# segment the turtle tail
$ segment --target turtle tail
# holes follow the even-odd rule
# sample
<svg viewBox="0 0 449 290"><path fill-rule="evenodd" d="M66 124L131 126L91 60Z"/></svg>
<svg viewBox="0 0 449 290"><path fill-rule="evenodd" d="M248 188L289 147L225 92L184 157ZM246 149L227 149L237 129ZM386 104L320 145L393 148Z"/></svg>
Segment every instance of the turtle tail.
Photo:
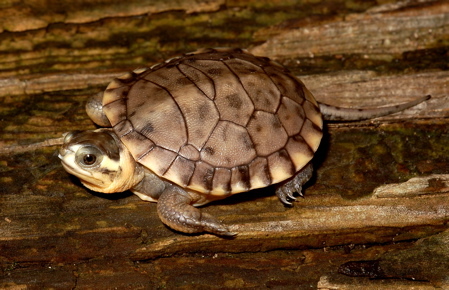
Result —
<svg viewBox="0 0 449 290"><path fill-rule="evenodd" d="M327 121L355 121L375 118L399 112L406 109L414 106L431 98L431 96L429 95L409 102L397 105L382 107L362 109L344 108L329 105L321 103L319 103L320 110L323 116L323 119Z"/></svg>

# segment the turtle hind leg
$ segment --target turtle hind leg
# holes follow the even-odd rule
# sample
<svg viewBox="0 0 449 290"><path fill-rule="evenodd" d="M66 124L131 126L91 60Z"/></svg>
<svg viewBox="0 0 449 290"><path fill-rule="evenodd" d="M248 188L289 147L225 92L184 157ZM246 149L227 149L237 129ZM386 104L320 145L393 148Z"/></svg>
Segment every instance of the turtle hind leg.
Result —
<svg viewBox="0 0 449 290"><path fill-rule="evenodd" d="M276 194L281 202L285 205L292 206L292 202L296 200L295 192L302 196L303 196L302 191L302 186L312 177L313 171L313 167L311 163L307 165L293 177L282 183L280 183L276 189Z"/></svg>
<svg viewBox="0 0 449 290"><path fill-rule="evenodd" d="M159 198L157 204L157 211L160 218L163 223L175 230L186 233L196 233L207 232L221 236L233 237L237 233L230 232L228 228L210 214L204 213L199 209L192 206L198 199L197 194L187 192L179 187L171 186L164 191Z"/></svg>

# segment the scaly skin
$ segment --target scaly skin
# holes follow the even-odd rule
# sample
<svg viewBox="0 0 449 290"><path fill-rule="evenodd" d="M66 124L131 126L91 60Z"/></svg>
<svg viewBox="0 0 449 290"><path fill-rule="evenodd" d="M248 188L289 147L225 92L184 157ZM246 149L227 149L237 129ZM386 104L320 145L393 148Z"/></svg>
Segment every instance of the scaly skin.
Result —
<svg viewBox="0 0 449 290"><path fill-rule="evenodd" d="M192 192L188 192L174 185L167 188L161 195L158 200L157 207L158 214L163 223L175 230L186 233L196 233L207 232L222 236L227 236L231 237L236 235L236 233L230 232L229 229L214 217L209 214L201 212L199 209L192 206L200 197L198 194Z"/></svg>

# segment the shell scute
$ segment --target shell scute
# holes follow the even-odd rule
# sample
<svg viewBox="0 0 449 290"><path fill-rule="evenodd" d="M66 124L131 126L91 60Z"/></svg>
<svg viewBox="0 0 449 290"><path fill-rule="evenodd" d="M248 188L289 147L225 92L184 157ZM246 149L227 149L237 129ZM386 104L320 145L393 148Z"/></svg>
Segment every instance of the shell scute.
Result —
<svg viewBox="0 0 449 290"><path fill-rule="evenodd" d="M262 111L256 111L253 115L251 119L248 124L247 129L251 136L258 156L267 156L272 153L284 147L288 139L288 136L277 115L269 113ZM271 136L267 139L266 136Z"/></svg>
<svg viewBox="0 0 449 290"><path fill-rule="evenodd" d="M233 167L231 170L231 184L232 192L236 193L239 192L247 191L251 189L251 183L249 171L249 167L246 165L241 165L239 166Z"/></svg>
<svg viewBox="0 0 449 290"><path fill-rule="evenodd" d="M295 167L296 171L298 171L302 168L309 162L308 160L312 159L314 154L314 149L309 146L308 144L300 134L298 134L289 139L285 147Z"/></svg>
<svg viewBox="0 0 449 290"><path fill-rule="evenodd" d="M155 145L154 142L149 139L141 134L133 130L129 133L121 137L122 142L124 143L127 148L133 148L133 150L130 150L133 157L136 161L141 162L142 158L149 152L154 149Z"/></svg>
<svg viewBox="0 0 449 290"><path fill-rule="evenodd" d="M214 172L215 168L209 164L205 162L201 161L197 161L195 165L196 165L189 183L187 187L188 187L194 190L201 191L205 191L210 192L213 188L213 182Z"/></svg>
<svg viewBox="0 0 449 290"><path fill-rule="evenodd" d="M281 96L279 91L277 88L263 70L263 69L247 61L239 59L232 59L230 60L224 61L237 77L242 85L247 94L251 97L255 110L262 110L268 112L275 113L278 107Z"/></svg>
<svg viewBox="0 0 449 290"><path fill-rule="evenodd" d="M221 61L200 60L195 62L192 66L205 73L212 79L215 89L215 99L214 97L215 104L219 112L221 119L234 122L243 126L247 123L252 113L254 106L251 99L246 92L240 82L237 76Z"/></svg>
<svg viewBox="0 0 449 290"><path fill-rule="evenodd" d="M278 110L278 115L283 127L286 131L289 136L293 136L299 133L302 127L305 120L306 115L304 111L304 107L295 102L289 98L283 96L281 104Z"/></svg>
<svg viewBox="0 0 449 290"><path fill-rule="evenodd" d="M151 170L157 174L157 175L162 176L166 173L170 166L177 156L178 155L174 152L154 145L153 149L147 152L140 158L139 162L143 164L151 164Z"/></svg>
<svg viewBox="0 0 449 290"><path fill-rule="evenodd" d="M273 184L287 179L293 176L296 171L293 163L288 153L285 149L283 149L273 153L267 157Z"/></svg>
<svg viewBox="0 0 449 290"><path fill-rule="evenodd" d="M248 163L257 156L257 154L252 141L246 129L243 127L228 121L220 121L206 143L201 151L201 159L206 162L214 166L219 167L231 168L240 165Z"/></svg>
<svg viewBox="0 0 449 290"><path fill-rule="evenodd" d="M128 118L133 125L134 129L141 134L151 140L157 145L177 153L183 145L187 142L187 135L184 117L173 97L165 90L152 83L144 80L140 80L134 85L130 91L130 95L133 94L133 98L128 98L126 110L128 114ZM134 148L135 144L129 148Z"/></svg>
<svg viewBox="0 0 449 290"><path fill-rule="evenodd" d="M220 118L219 113L213 101L204 95L195 87L190 84L186 86L184 92L187 95L192 94L198 97L191 99L192 98L175 97L175 100L179 107L183 115L185 120L189 144L193 145L199 150L204 146Z"/></svg>
<svg viewBox="0 0 449 290"><path fill-rule="evenodd" d="M272 179L269 167L267 158L263 157L256 157L249 165L249 172L252 186L258 188L265 187L271 184L272 184Z"/></svg>
<svg viewBox="0 0 449 290"><path fill-rule="evenodd" d="M213 182L212 186L214 190L214 194L217 195L224 196L229 195L232 190L231 185L231 170L227 168L216 168L214 173Z"/></svg>
<svg viewBox="0 0 449 290"><path fill-rule="evenodd" d="M172 181L184 187L188 186L195 169L195 162L189 159L185 158L181 156L177 156L171 165L167 170L163 176L167 179Z"/></svg>

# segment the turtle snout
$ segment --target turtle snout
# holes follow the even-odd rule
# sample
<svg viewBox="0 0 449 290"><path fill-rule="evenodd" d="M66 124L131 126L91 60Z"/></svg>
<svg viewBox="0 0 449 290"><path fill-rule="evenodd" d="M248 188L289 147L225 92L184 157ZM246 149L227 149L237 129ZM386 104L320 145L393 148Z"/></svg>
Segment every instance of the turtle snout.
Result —
<svg viewBox="0 0 449 290"><path fill-rule="evenodd" d="M65 143L59 150L58 158L62 160L64 159L67 154L69 154L70 151L71 153L71 151L66 145Z"/></svg>

